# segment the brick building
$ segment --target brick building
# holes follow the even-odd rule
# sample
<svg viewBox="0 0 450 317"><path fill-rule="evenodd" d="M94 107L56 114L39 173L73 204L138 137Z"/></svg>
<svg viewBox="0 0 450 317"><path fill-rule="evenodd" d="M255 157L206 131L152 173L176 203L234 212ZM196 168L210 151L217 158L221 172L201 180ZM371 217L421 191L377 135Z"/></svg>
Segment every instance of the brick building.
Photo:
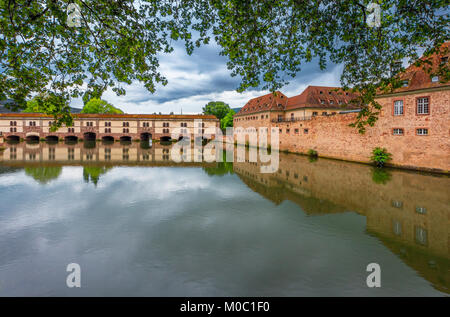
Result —
<svg viewBox="0 0 450 317"><path fill-rule="evenodd" d="M157 115L135 114L74 114L74 122L73 126L60 128L54 132L50 131L53 117L42 114L34 113L0 113L0 133L6 139L24 139L29 138L65 139L69 138L76 139L107 139L112 140L127 139L131 140L144 139L170 140L173 132L181 134L189 134L193 138L195 133L200 136L204 134L206 129L219 127L219 121L215 116L209 115Z"/></svg>
<svg viewBox="0 0 450 317"><path fill-rule="evenodd" d="M355 97L334 87L324 87L310 86L298 96L288 98L280 92L252 99L241 109L234 119L235 131L239 133L249 128L265 127L270 135L271 129L278 128L280 135L279 149L304 154L310 149L316 150L320 156L359 162L368 162L374 147L385 147L393 156L391 164L395 166L448 173L450 169L450 141L449 137L450 115L450 82L442 83L438 77L431 77L429 73L416 66L409 66L401 77L403 86L388 94L380 94L376 98L383 108L374 127L368 127L366 134L361 134L354 128L348 126L354 121L357 115L355 106L349 106L351 100ZM448 63L448 54L444 56L431 56L431 71L435 70L440 63ZM450 47L450 41L444 45Z"/></svg>

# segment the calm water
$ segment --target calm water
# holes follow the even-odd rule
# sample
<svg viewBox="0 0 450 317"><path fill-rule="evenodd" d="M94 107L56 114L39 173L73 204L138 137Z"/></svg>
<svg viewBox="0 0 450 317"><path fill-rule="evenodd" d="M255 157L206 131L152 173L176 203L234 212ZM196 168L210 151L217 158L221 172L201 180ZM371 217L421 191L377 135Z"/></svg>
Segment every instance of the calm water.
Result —
<svg viewBox="0 0 450 317"><path fill-rule="evenodd" d="M275 174L261 174L257 163L174 163L170 161L170 147L156 144L149 148L138 143L128 144L58 145L22 143L8 146L0 156L0 295L75 296L302 296L306 295L321 296L395 296L400 295L425 296L448 295L450 291L450 178L396 170L379 171L364 165L321 159L311 162L307 157L280 153L280 168ZM381 265L381 288L374 289L366 287L366 266L373 261ZM66 266L73 261L81 266L81 288L68 288Z"/></svg>

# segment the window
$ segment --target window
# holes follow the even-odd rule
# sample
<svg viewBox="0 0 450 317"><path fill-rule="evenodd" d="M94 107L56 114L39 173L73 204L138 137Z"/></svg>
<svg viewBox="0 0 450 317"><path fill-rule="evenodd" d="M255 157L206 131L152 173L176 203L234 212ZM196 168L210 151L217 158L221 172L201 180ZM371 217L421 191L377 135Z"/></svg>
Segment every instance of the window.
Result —
<svg viewBox="0 0 450 317"><path fill-rule="evenodd" d="M308 134L309 130L308 129L304 129L304 134Z"/></svg>
<svg viewBox="0 0 450 317"><path fill-rule="evenodd" d="M187 127L187 123L181 123L181 127Z"/></svg>
<svg viewBox="0 0 450 317"><path fill-rule="evenodd" d="M290 133L290 129L286 129L286 133L289 134Z"/></svg>
<svg viewBox="0 0 450 317"><path fill-rule="evenodd" d="M75 133L74 128L68 128L68 133L74 133L74 131Z"/></svg>
<svg viewBox="0 0 450 317"><path fill-rule="evenodd" d="M403 107L403 100L397 100L395 101L394 102L394 114L395 116L399 115L403 115L404 114Z"/></svg>
<svg viewBox="0 0 450 317"><path fill-rule="evenodd" d="M17 128L15 127L11 127L10 130L10 132L17 132Z"/></svg>
<svg viewBox="0 0 450 317"><path fill-rule="evenodd" d="M428 129L426 128L419 128L417 129L416 130L416 134L419 135L428 135Z"/></svg>
<svg viewBox="0 0 450 317"><path fill-rule="evenodd" d="M344 103L342 102L344 101L340 100L338 102L340 105Z"/></svg>
<svg viewBox="0 0 450 317"><path fill-rule="evenodd" d="M163 129L163 133L169 133L169 129Z"/></svg>
<svg viewBox="0 0 450 317"><path fill-rule="evenodd" d="M299 133L299 129L297 128L294 130L295 134L298 134Z"/></svg>
<svg viewBox="0 0 450 317"><path fill-rule="evenodd" d="M111 127L111 122L105 122L105 127Z"/></svg>
<svg viewBox="0 0 450 317"><path fill-rule="evenodd" d="M169 122L163 122L163 127L169 127Z"/></svg>
<svg viewBox="0 0 450 317"><path fill-rule="evenodd" d="M123 133L129 133L129 129L127 128L123 128Z"/></svg>
<svg viewBox="0 0 450 317"><path fill-rule="evenodd" d="M393 135L404 135L404 130L401 128L394 128L393 131Z"/></svg>
<svg viewBox="0 0 450 317"><path fill-rule="evenodd" d="M431 81L434 82L439 82L439 76L435 76L431 78Z"/></svg>
<svg viewBox="0 0 450 317"><path fill-rule="evenodd" d="M17 122L15 121L10 121L10 126L17 126Z"/></svg>
<svg viewBox="0 0 450 317"><path fill-rule="evenodd" d="M317 116L318 114L318 112L312 112L312 116Z"/></svg>
<svg viewBox="0 0 450 317"><path fill-rule="evenodd" d="M36 126L36 122L34 121L30 121L29 124L29 126Z"/></svg>
<svg viewBox="0 0 450 317"><path fill-rule="evenodd" d="M319 91L320 94L323 94L323 91Z"/></svg>
<svg viewBox="0 0 450 317"><path fill-rule="evenodd" d="M417 98L417 114L429 114L429 98L427 97L423 97L421 98Z"/></svg>
<svg viewBox="0 0 450 317"><path fill-rule="evenodd" d="M322 112L322 116L326 116L327 114L327 112Z"/></svg>
<svg viewBox="0 0 450 317"><path fill-rule="evenodd" d="M403 80L402 83L402 87L407 87L409 83L409 80Z"/></svg>
<svg viewBox="0 0 450 317"><path fill-rule="evenodd" d="M330 105L331 104L334 104L334 101L333 100L329 100Z"/></svg>
<svg viewBox="0 0 450 317"><path fill-rule="evenodd" d="M278 121L282 121L282 115L278 115Z"/></svg>
<svg viewBox="0 0 450 317"><path fill-rule="evenodd" d="M446 64L448 61L448 57L442 57L441 60L441 64Z"/></svg>
<svg viewBox="0 0 450 317"><path fill-rule="evenodd" d="M421 207L419 206L417 207L416 208L416 212L419 214L425 214L427 213L427 209L425 207Z"/></svg>
<svg viewBox="0 0 450 317"><path fill-rule="evenodd" d="M279 129L279 133L282 133L282 129Z"/></svg>
<svg viewBox="0 0 450 317"><path fill-rule="evenodd" d="M111 133L111 128L105 128L105 133Z"/></svg>
<svg viewBox="0 0 450 317"><path fill-rule="evenodd" d="M320 102L321 104L325 104L325 100L321 99Z"/></svg>
<svg viewBox="0 0 450 317"><path fill-rule="evenodd" d="M129 127L129 122L123 122L123 127Z"/></svg>
<svg viewBox="0 0 450 317"><path fill-rule="evenodd" d="M291 119L293 122L294 118L294 113L291 113Z"/></svg>

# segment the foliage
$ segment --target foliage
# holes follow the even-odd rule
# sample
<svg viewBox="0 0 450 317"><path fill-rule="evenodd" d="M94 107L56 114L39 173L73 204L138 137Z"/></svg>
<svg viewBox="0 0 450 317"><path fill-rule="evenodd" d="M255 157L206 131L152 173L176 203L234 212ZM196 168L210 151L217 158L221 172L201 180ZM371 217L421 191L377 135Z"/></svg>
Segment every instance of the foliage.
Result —
<svg viewBox="0 0 450 317"><path fill-rule="evenodd" d="M123 111L115 107L109 103L103 100L96 98L92 98L85 104L81 112L81 113L92 114L123 114Z"/></svg>
<svg viewBox="0 0 450 317"><path fill-rule="evenodd" d="M418 61L418 52L424 52L426 57L439 50L443 42L449 39L449 21L448 0L379 1L381 8L381 27L369 27L366 22L368 1L313 0L309 1L289 0L231 0L141 1L77 0L81 13L80 27L69 27L67 9L69 1L55 0L0 0L0 62L0 99L14 99L21 108L26 108L26 101L34 94L51 94L55 109L47 111L60 121L70 120L67 104L70 99L82 96L85 103L93 97L99 98L108 87L120 95L126 94L125 86L139 80L148 91L154 93L157 84L166 85L168 80L159 72L159 56L173 51L173 44L183 40L187 53L191 54L195 47L208 44L212 37L221 49L221 54L228 58L227 66L233 76L239 76L242 80L237 90L242 91L254 87L276 91L299 73L304 63L317 61L323 70L330 63L343 63L342 85L362 94L360 100L365 105L354 126L363 132L367 125L373 125L377 119L380 106L373 99L376 88L392 89L398 81L393 70L393 62L400 60L426 65L426 60ZM437 70L445 82L449 80L450 74L447 62Z"/></svg>
<svg viewBox="0 0 450 317"><path fill-rule="evenodd" d="M373 168L372 173L372 179L375 183L380 184L386 184L390 181L392 177L391 173L390 173L384 169L377 168Z"/></svg>
<svg viewBox="0 0 450 317"><path fill-rule="evenodd" d="M307 153L310 157L316 157L318 156L318 152L317 151L313 149L309 149Z"/></svg>
<svg viewBox="0 0 450 317"><path fill-rule="evenodd" d="M46 184L50 182L51 180L56 179L58 178L62 171L62 167L29 167L25 168L25 174L32 177L33 178L37 181L42 184Z"/></svg>
<svg viewBox="0 0 450 317"><path fill-rule="evenodd" d="M369 158L379 167L383 167L386 162L392 159L392 154L386 151L388 150L385 148L384 148L377 147L372 150L372 156Z"/></svg>
<svg viewBox="0 0 450 317"><path fill-rule="evenodd" d="M63 124L69 126L73 126L73 121L67 101L63 99L63 98L52 93L46 94L41 94L34 97L26 102L26 106L22 112L27 113L44 113L54 115L57 120L53 122L51 127L51 131L56 131Z"/></svg>
<svg viewBox="0 0 450 317"><path fill-rule="evenodd" d="M231 109L230 109L229 105L221 101L211 101L203 107L203 114L209 115L213 115L217 117L217 119L221 120L229 113Z"/></svg>
<svg viewBox="0 0 450 317"><path fill-rule="evenodd" d="M220 126L222 130L224 130L228 127L233 127L233 117L235 113L234 110L230 109L226 115L220 120Z"/></svg>

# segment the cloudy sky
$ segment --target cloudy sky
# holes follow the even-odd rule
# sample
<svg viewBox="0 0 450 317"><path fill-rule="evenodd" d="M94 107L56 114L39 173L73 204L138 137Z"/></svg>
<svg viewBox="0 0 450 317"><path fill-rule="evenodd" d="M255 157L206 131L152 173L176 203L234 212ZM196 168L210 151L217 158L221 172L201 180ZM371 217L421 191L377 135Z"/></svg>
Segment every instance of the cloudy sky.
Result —
<svg viewBox="0 0 450 317"><path fill-rule="evenodd" d="M241 93L235 92L241 80L237 77L231 77L230 72L226 66L227 58L219 55L220 47L212 43L207 46L197 48L191 56L187 55L183 43L178 43L173 53L160 56L160 71L168 80L168 84L164 86L158 86L155 93L151 94L138 81L127 87L127 95L118 97L110 90L104 93L103 98L117 107L128 113L166 113L173 112L177 115L182 110L184 114L193 113L200 113L204 105L210 101L223 101L229 104L232 108L241 107L250 99L269 92L257 89ZM309 85L319 85L332 86L339 85L339 77L343 67L336 65L329 65L326 71L320 71L317 62L303 65L302 71L286 86L280 90L290 97L298 94ZM71 106L81 108L82 100L74 100Z"/></svg>

